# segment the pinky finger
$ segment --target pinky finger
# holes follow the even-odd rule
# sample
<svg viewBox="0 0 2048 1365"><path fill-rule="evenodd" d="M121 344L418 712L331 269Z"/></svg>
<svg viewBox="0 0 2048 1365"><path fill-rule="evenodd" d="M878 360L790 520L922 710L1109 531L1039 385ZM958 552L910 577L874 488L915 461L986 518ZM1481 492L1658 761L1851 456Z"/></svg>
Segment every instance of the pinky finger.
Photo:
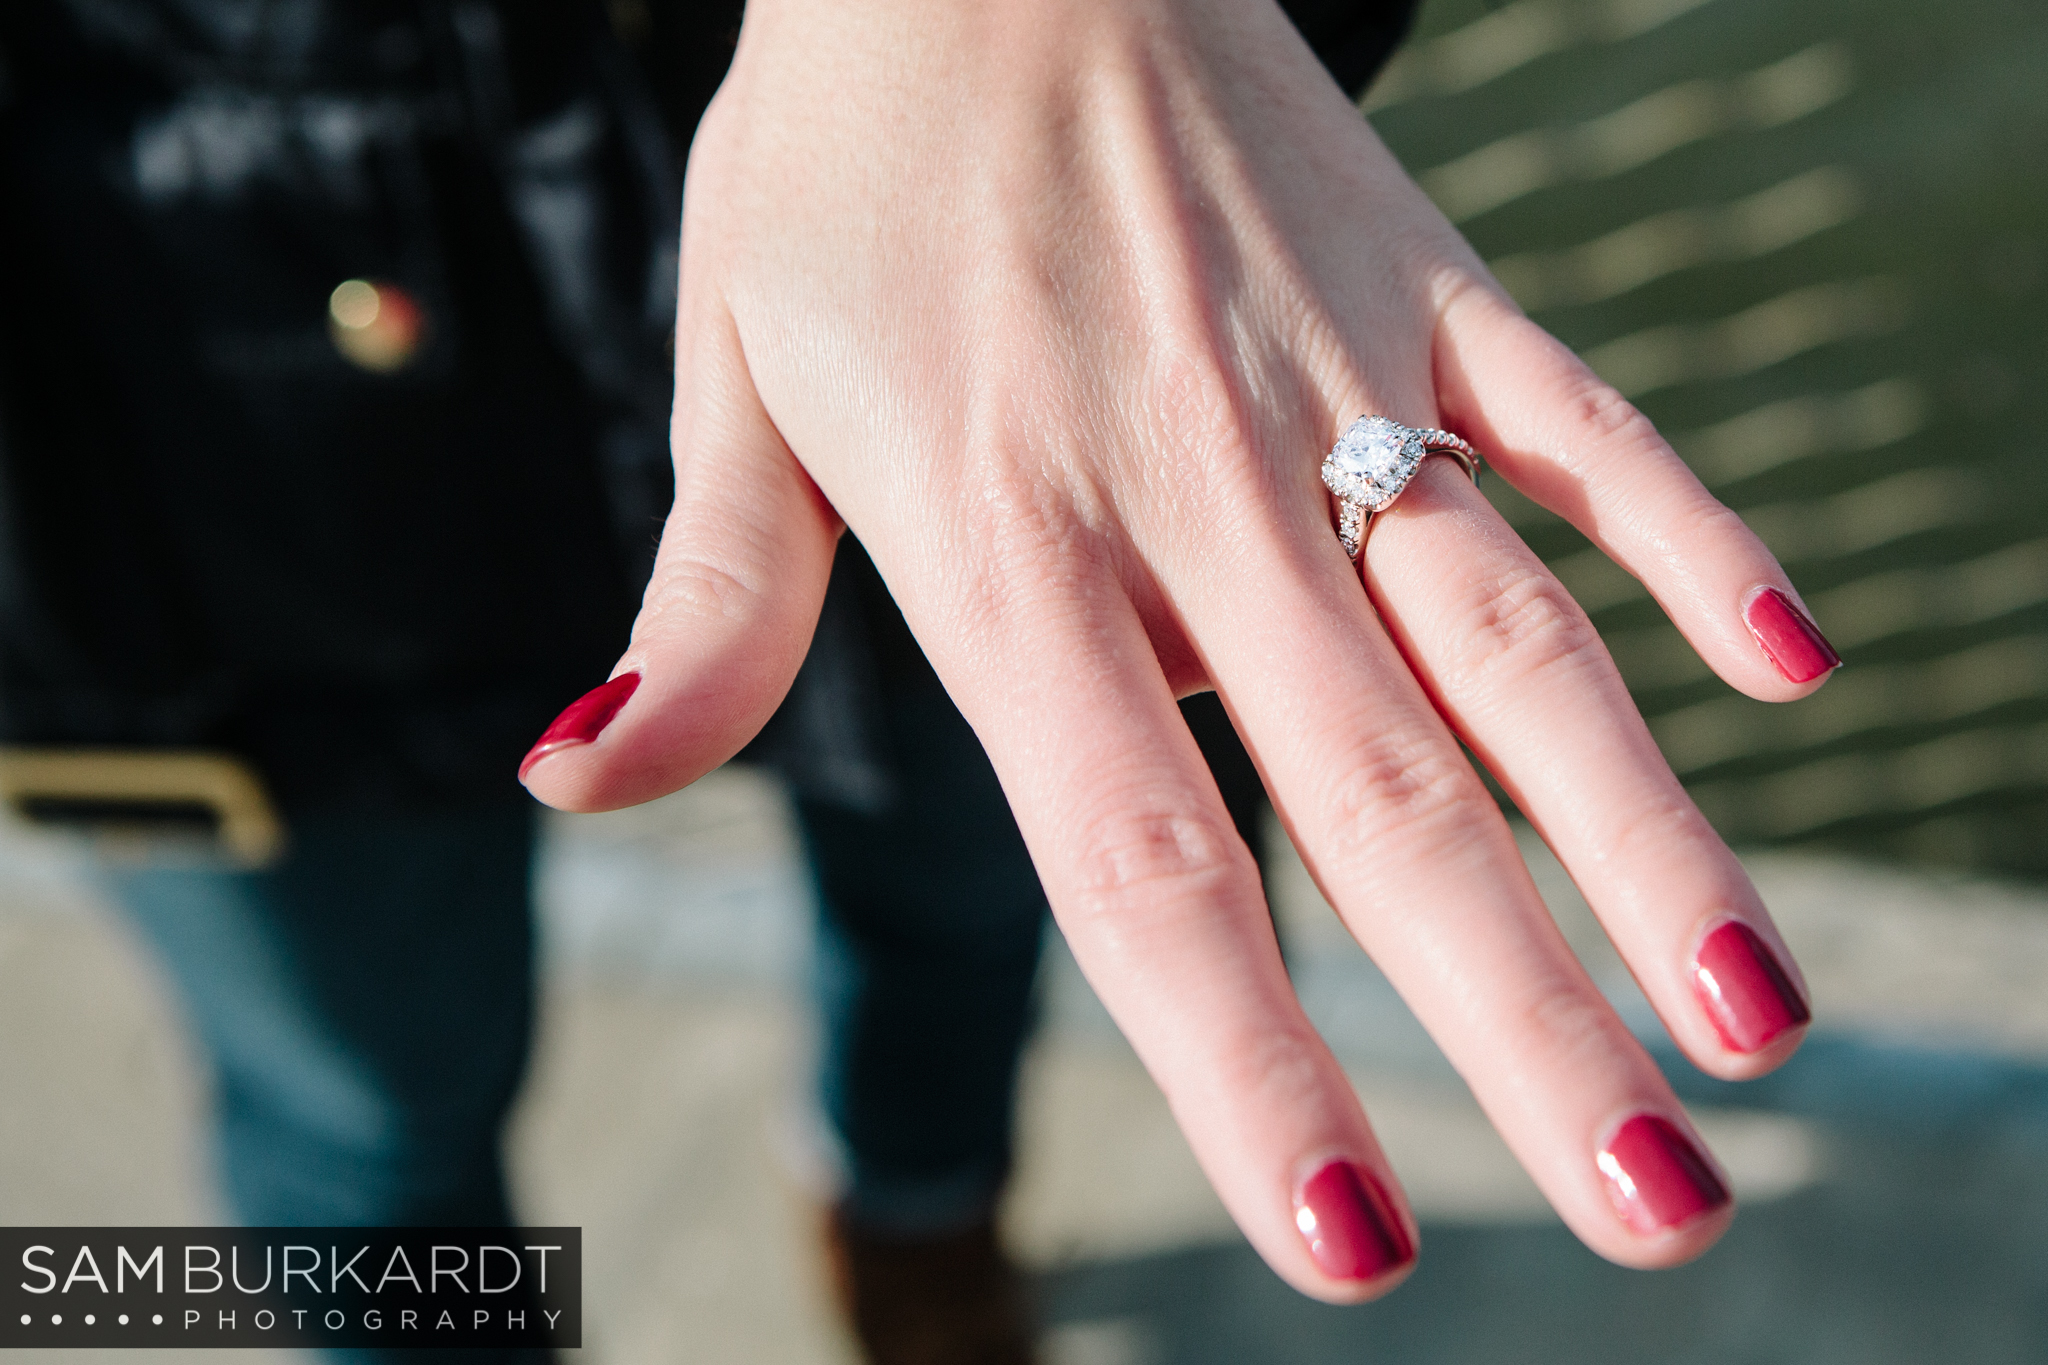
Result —
<svg viewBox="0 0 2048 1365"><path fill-rule="evenodd" d="M1790 701L1816 690L1841 660L1807 612L1777 559L1740 518L1712 495L1637 409L1558 341L1533 323L1489 283L1470 285L1447 301L1437 332L1435 365L1443 422L1480 446L1499 473L1539 504L1564 517L1649 590L1705 662L1728 683L1762 701Z"/></svg>

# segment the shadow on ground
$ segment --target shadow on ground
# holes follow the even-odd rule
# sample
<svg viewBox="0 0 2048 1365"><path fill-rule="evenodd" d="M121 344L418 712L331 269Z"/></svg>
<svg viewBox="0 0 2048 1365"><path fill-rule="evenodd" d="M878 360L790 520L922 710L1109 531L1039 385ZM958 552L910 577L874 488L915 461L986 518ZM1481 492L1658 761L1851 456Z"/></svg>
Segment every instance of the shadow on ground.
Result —
<svg viewBox="0 0 2048 1365"><path fill-rule="evenodd" d="M1701 1260L1674 1272L1637 1273L1600 1261L1561 1226L1424 1226L1424 1258L1412 1280L1383 1302L1358 1308L1328 1308L1293 1293L1242 1244L1072 1267L1048 1275L1040 1287L1050 1328L1112 1324L1121 1360L1153 1365L1386 1361L1414 1365L1539 1362L1748 1365L2037 1365L2048 1360L2048 1070L2004 1060L1818 1037L1776 1077L1739 1088L1742 1104L1801 1115L1826 1126L1830 1155L1822 1178L1791 1196L1744 1211L1727 1237ZM1737 1089L1703 1079L1669 1056L1662 1059L1688 1101L1728 1103Z"/></svg>

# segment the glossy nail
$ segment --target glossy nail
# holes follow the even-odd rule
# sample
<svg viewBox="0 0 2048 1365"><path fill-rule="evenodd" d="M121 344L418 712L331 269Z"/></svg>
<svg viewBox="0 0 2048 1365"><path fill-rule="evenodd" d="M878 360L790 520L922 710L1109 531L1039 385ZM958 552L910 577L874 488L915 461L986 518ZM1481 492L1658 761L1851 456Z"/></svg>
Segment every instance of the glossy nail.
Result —
<svg viewBox="0 0 2048 1365"><path fill-rule="evenodd" d="M540 759L558 750L594 741L619 712L633 694L642 679L636 671L615 677L572 703L549 725L522 761L518 774L522 781Z"/></svg>
<svg viewBox="0 0 2048 1365"><path fill-rule="evenodd" d="M1812 621L1783 593L1773 588L1757 592L1745 610L1744 621L1771 662L1786 679L1797 684L1807 682L1839 666L1842 660Z"/></svg>
<svg viewBox="0 0 2048 1365"><path fill-rule="evenodd" d="M1740 1053L1758 1052L1786 1030L1810 1022L1810 1009L1775 954L1748 925L1730 921L1705 936L1693 965L1693 983L1725 1046Z"/></svg>
<svg viewBox="0 0 2048 1365"><path fill-rule="evenodd" d="M1730 1202L1730 1192L1702 1153L1676 1126L1664 1118L1644 1114L1625 1121L1596 1156L1596 1164L1605 1177L1618 1214L1638 1233L1649 1234L1674 1228Z"/></svg>
<svg viewBox="0 0 2048 1365"><path fill-rule="evenodd" d="M1296 1223L1320 1269L1333 1280L1368 1281L1412 1261L1416 1250L1383 1188L1370 1172L1352 1163L1333 1160L1305 1182L1296 1200Z"/></svg>

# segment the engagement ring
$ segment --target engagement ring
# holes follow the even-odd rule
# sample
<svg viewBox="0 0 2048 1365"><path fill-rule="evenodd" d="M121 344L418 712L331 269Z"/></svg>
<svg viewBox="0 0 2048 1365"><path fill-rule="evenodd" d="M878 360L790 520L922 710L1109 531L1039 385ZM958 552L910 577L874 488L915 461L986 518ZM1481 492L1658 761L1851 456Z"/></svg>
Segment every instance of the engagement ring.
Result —
<svg viewBox="0 0 2048 1365"><path fill-rule="evenodd" d="M1359 418L1345 431L1321 464L1324 485L1340 500L1337 534L1348 555L1359 556L1372 515L1391 505L1399 496L1427 456L1441 454L1457 460L1476 484L1480 467L1479 452L1462 438L1440 429L1411 429L1376 414Z"/></svg>

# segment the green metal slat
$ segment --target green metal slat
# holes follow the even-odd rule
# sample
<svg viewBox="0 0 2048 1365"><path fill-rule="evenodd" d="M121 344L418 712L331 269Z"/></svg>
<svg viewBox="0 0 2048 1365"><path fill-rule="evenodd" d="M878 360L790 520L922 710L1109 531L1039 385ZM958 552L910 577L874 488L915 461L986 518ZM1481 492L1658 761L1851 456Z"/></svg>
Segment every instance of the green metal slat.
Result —
<svg viewBox="0 0 2048 1365"><path fill-rule="evenodd" d="M1436 0L1366 106L1377 128L1533 313L1638 402L1700 474L1775 547L1849 664L1818 696L1786 708L1748 701L1709 675L1637 585L1559 521L1492 481L1496 502L1588 607L1675 766L1725 834L1744 844L1809 843L2048 876L2048 193L2048 8L2005 0L1958 0L1939 6L1890 0Z"/></svg>

